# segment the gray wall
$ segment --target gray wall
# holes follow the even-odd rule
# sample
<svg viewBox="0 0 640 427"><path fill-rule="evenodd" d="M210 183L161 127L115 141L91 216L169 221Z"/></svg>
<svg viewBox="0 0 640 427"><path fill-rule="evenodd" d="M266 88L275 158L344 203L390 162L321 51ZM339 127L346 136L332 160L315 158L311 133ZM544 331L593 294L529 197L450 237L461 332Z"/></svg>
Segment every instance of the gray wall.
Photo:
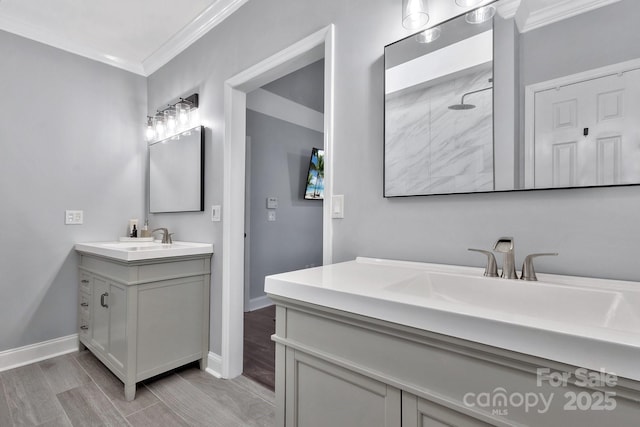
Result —
<svg viewBox="0 0 640 427"><path fill-rule="evenodd" d="M640 222L637 217L640 206L640 187L605 188L383 199L382 195L383 111L383 47L407 34L400 25L400 2L387 0L355 1L274 0L267 2L254 0L247 3L229 18L148 79L150 112L167 101L192 89L200 91L202 117L209 128L205 204L222 203L224 88L225 80L331 23L336 25L334 193L345 195L345 219L334 220L334 261L350 260L358 255L479 266L485 261L482 256L466 251L468 247L489 248L502 234L515 236L517 261L521 262L525 253L553 250L561 253L559 257L538 260L538 271L637 280L640 275L636 261L640 256ZM156 215L154 220L175 229L180 239L216 242L212 276L212 351L220 352L221 223L211 223L207 214ZM433 22L445 18L434 9Z"/></svg>
<svg viewBox="0 0 640 427"><path fill-rule="evenodd" d="M145 78L4 32L0 31L0 93L3 97L0 110L0 351L77 333L77 256L73 250L74 242L112 240L124 234L129 218L142 216L144 205L145 144L142 126L146 110ZM84 225L64 226L64 209L84 209Z"/></svg>
<svg viewBox="0 0 640 427"><path fill-rule="evenodd" d="M264 279L266 275L301 269L309 265L322 265L322 202L315 200L305 200L303 196L311 151L314 147L323 148L323 134L247 109L247 135L251 137L251 177L250 198L251 202L250 247L250 298L253 299L264 295ZM278 197L278 205L275 222L267 222L266 198L270 196Z"/></svg>
<svg viewBox="0 0 640 427"><path fill-rule="evenodd" d="M622 0L616 3L520 35L521 82L523 86L556 78L640 57L640 32L637 27L640 14L640 3L636 0Z"/></svg>
<svg viewBox="0 0 640 427"><path fill-rule="evenodd" d="M266 90L273 93L319 112L324 112L324 98L323 94L324 88L324 59L321 59L300 69L263 86L262 89Z"/></svg>

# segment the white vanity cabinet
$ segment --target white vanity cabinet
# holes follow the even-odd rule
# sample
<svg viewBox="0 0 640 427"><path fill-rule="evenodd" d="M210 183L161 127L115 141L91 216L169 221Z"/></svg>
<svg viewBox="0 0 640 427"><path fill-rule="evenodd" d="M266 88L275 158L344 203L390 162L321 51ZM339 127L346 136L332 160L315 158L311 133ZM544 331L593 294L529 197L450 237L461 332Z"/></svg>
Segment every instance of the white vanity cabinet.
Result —
<svg viewBox="0 0 640 427"><path fill-rule="evenodd" d="M118 260L80 251L79 278L79 337L81 345L85 346L124 383L126 400L134 400L137 382L194 361L200 361L200 368L205 370L208 353L210 276L210 254L205 254L131 261Z"/></svg>

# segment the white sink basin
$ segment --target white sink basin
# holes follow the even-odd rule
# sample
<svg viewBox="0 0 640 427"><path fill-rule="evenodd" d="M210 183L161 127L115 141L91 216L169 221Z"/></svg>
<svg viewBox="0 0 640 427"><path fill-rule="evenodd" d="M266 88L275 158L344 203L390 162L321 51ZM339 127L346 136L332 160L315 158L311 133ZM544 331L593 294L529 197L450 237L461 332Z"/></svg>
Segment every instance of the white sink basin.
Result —
<svg viewBox="0 0 640 427"><path fill-rule="evenodd" d="M163 244L158 241L150 242L137 242L126 241L122 242L111 242L79 243L75 245L75 250L79 252L102 256L125 261L134 261L173 257L205 254L209 254L213 253L213 245L208 243L182 242L174 242L171 244Z"/></svg>
<svg viewBox="0 0 640 427"><path fill-rule="evenodd" d="M387 291L417 298L424 302L438 302L444 308L455 310L460 307L468 312L480 310L501 315L505 320L510 316L512 321L527 319L534 322L538 319L587 326L599 327L631 332L640 331L640 301L636 292L626 293L621 291L573 286L556 283L517 281L498 278L478 277L456 274L423 272L408 280L386 286Z"/></svg>
<svg viewBox="0 0 640 427"><path fill-rule="evenodd" d="M265 280L265 291L274 297L281 296L489 345L595 370L604 369L623 377L640 381L640 300L640 283L543 274L538 274L538 282L483 277L483 269L467 267L362 258L353 261L269 276Z"/></svg>

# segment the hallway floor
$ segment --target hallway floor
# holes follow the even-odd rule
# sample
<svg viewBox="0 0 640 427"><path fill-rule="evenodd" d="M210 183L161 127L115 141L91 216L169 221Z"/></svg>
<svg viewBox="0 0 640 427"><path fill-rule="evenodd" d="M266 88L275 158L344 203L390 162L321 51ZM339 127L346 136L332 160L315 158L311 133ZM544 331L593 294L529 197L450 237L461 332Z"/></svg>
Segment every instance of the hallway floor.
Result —
<svg viewBox="0 0 640 427"><path fill-rule="evenodd" d="M270 390L274 390L275 384L275 344L271 339L271 335L275 334L275 304L268 307L250 312L244 313L244 351L243 374L244 375L268 387Z"/></svg>
<svg viewBox="0 0 640 427"><path fill-rule="evenodd" d="M260 427L273 426L275 421L274 396L273 392L243 376L230 380L218 379L201 371L193 364L142 382L138 384L136 398L131 402L125 402L123 384L100 362L87 350L81 352L69 354L0 373L0 426L45 426L49 427L88 426L141 426L160 427L199 426L239 427L250 426Z"/></svg>

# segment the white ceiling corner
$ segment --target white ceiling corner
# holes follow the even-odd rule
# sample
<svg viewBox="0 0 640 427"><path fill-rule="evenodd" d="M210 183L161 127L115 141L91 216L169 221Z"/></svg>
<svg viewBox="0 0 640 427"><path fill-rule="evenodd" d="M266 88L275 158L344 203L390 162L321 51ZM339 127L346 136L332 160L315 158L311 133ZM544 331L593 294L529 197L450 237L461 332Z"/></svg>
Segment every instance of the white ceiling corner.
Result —
<svg viewBox="0 0 640 427"><path fill-rule="evenodd" d="M146 77L156 71L180 53L229 16L249 0L217 0L186 26L174 35L168 40L157 50L148 57L144 59L141 65Z"/></svg>
<svg viewBox="0 0 640 427"><path fill-rule="evenodd" d="M147 76L156 71L247 2L249 0L184 0L177 2L170 0L94 0L90 2L78 2L74 0L0 0L0 29L33 40L141 75Z"/></svg>

